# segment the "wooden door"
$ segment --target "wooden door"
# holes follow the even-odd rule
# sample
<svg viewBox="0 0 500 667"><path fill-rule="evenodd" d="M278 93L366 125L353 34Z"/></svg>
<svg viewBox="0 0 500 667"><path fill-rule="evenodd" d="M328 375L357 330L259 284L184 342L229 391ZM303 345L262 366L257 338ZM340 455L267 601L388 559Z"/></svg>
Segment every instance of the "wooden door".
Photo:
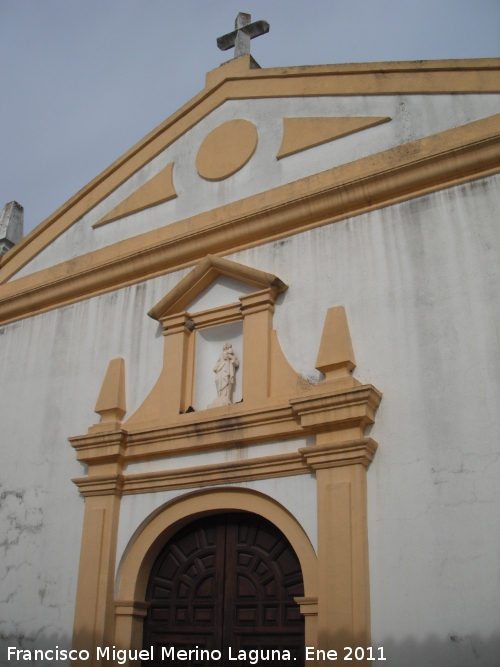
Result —
<svg viewBox="0 0 500 667"><path fill-rule="evenodd" d="M289 651L294 667L303 665L304 623L294 596L303 596L303 581L299 562L289 542L275 526L261 517L250 513L231 513L203 518L186 526L170 540L159 555L152 569L146 599L151 602L144 626L144 648L155 647L155 664L161 664L162 647L188 650L219 649L223 658L218 662L203 660L180 661L168 659L162 664L179 665L218 665L228 667L236 663L229 660L229 647L234 659L242 649L248 655L250 650L266 651ZM237 661L238 665L251 664L247 661ZM279 664L269 659L268 664Z"/></svg>

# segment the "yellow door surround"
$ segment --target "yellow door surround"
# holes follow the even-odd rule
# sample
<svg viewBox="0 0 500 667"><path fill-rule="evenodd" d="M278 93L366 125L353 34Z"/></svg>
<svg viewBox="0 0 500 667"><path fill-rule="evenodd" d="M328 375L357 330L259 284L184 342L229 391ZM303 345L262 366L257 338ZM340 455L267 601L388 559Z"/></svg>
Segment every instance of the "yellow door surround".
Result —
<svg viewBox="0 0 500 667"><path fill-rule="evenodd" d="M121 648L141 647L145 587L150 567L161 545L182 525L204 512L246 510L263 514L286 535L297 552L304 572L305 596L297 599L305 616L307 645L328 649L370 645L370 626L366 489L366 470L376 452L377 442L364 436L365 427L373 422L382 395L373 385L363 385L350 375L356 363L345 311L341 305L328 310L316 365L326 378L314 386L296 373L284 357L272 324L276 295L287 287L277 276L219 258L207 257L148 313L161 321L164 329L164 364L156 384L137 411L121 423L125 408L123 360L112 360L95 408L103 420L89 428L88 434L69 438L79 461L88 464L88 476L72 480L86 499L74 628L74 648L114 645ZM240 319L243 323L243 402L195 412L185 410L192 400L196 329ZM315 473L317 479L318 556L297 521L272 498L230 487L228 483ZM149 493L169 489L189 491L148 518L126 549L115 580L117 533L122 495ZM287 454L253 457L233 462L177 468L168 465L169 456L295 438L314 435L316 444ZM257 290L239 298L239 302L192 314L183 309L221 273L252 284ZM136 474L124 473L124 463L155 458L167 459L163 470Z"/></svg>
<svg viewBox="0 0 500 667"><path fill-rule="evenodd" d="M150 570L161 548L182 526L204 515L229 511L247 511L261 515L279 527L294 549L300 562L304 579L305 598L317 600L317 557L309 539L300 524L277 502L265 495L251 490L230 487L190 493L174 500L154 513L143 523L142 528L131 540L119 566L116 580L115 629L113 644L119 647L142 648L142 625L147 605L144 601ZM316 625L317 615L308 614L306 618L306 641L315 642L317 634Z"/></svg>

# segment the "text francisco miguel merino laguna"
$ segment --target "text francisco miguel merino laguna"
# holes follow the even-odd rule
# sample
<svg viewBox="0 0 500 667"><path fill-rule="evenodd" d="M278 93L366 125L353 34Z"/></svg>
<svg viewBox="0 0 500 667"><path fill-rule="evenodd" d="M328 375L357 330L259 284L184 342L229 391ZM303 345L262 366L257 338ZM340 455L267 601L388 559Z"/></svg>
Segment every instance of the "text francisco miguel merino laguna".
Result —
<svg viewBox="0 0 500 667"><path fill-rule="evenodd" d="M8 647L8 660L27 661L37 660L54 661L78 660L85 661L90 659L90 653L86 650L70 650L60 649L57 645L55 649L41 650L27 650L14 647ZM252 666L261 661L293 661L289 650L236 650L228 647L228 659L236 661L248 661ZM154 661L154 649L152 645L149 650L132 650L118 649L114 647L96 647L96 659L112 660L121 665L129 661ZM209 650L197 648L185 650L161 646L161 660L196 661L206 660L219 661L223 658L220 650ZM324 660L333 661L338 659L337 652L333 650L318 650L313 647L305 647L305 660ZM365 649L359 647L355 649L345 647L346 654L345 659L352 660L350 656L354 654L356 661L364 658ZM378 647L379 657L374 657L372 647L367 647L368 660L385 660L382 647ZM363 656L357 654L361 651L363 652Z"/></svg>

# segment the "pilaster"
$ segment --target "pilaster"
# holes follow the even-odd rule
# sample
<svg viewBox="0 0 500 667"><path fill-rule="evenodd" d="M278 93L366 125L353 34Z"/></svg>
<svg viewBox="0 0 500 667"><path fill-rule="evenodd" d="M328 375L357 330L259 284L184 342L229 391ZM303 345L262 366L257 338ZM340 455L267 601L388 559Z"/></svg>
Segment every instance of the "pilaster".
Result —
<svg viewBox="0 0 500 667"><path fill-rule="evenodd" d="M77 452L77 460L89 464L88 477L72 479L85 498L85 505L73 634L73 648L79 650L84 649L90 652L90 661L73 661L73 665L98 666L103 660L97 660L95 648L113 645L115 618L114 593L114 578L118 524L123 481L122 468L126 445L126 431L121 431L96 433L69 439Z"/></svg>
<svg viewBox="0 0 500 667"><path fill-rule="evenodd" d="M243 374L243 396L246 407L261 404L267 401L270 391L271 334L275 300L277 295L276 289L269 288L240 297L242 314L244 319L243 354L244 369Z"/></svg>
<svg viewBox="0 0 500 667"><path fill-rule="evenodd" d="M149 606L149 602L139 601L134 601L120 600L115 602L115 636L113 642L118 649L142 650L143 628L144 618L146 617Z"/></svg>
<svg viewBox="0 0 500 667"><path fill-rule="evenodd" d="M312 597L298 597L294 598L296 603L299 604L301 613L305 618L305 647L310 646L317 647L318 633L318 596Z"/></svg>
<svg viewBox="0 0 500 667"><path fill-rule="evenodd" d="M368 437L338 443L335 438L326 443L329 434L323 433L322 444L300 450L308 465L316 471L318 510L318 648L325 650L335 649L342 662L345 647L369 646L370 640L370 622L366 470L378 445Z"/></svg>
<svg viewBox="0 0 500 667"><path fill-rule="evenodd" d="M186 395L187 371L189 360L189 341L191 333L189 326L190 315L186 312L162 318L161 321L164 328L163 333L165 337L163 368L161 376L162 380L161 403L162 416L166 419L175 419L189 407L189 399Z"/></svg>

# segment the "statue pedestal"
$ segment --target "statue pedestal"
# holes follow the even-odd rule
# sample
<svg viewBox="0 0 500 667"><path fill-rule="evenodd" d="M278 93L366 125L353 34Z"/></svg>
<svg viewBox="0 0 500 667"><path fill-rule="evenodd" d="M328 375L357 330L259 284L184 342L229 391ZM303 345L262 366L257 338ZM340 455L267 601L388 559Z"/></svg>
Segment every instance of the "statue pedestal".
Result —
<svg viewBox="0 0 500 667"><path fill-rule="evenodd" d="M221 396L219 396L207 406L207 409L225 406L230 405L232 405L232 403L227 397Z"/></svg>

